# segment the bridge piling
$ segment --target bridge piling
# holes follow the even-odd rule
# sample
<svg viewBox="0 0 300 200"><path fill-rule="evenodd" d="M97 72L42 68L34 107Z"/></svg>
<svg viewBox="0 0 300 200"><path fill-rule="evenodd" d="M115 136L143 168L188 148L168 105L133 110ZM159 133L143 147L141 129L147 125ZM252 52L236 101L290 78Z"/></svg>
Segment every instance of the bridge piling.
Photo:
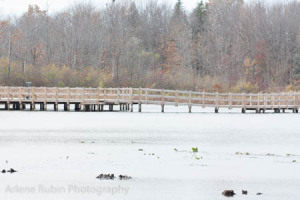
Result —
<svg viewBox="0 0 300 200"><path fill-rule="evenodd" d="M36 103L32 102L30 104L30 110L33 111L35 110L35 104Z"/></svg>
<svg viewBox="0 0 300 200"><path fill-rule="evenodd" d="M39 103L40 107L40 111L44 111L44 103Z"/></svg>
<svg viewBox="0 0 300 200"><path fill-rule="evenodd" d="M215 107L215 113L219 113L219 108Z"/></svg>
<svg viewBox="0 0 300 200"><path fill-rule="evenodd" d="M54 111L58 111L58 103L54 103Z"/></svg>

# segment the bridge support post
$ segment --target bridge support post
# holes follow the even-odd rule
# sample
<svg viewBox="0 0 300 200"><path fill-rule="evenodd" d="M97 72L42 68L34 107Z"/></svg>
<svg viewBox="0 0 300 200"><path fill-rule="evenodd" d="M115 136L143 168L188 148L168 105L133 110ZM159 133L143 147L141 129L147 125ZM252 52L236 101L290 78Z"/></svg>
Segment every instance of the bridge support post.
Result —
<svg viewBox="0 0 300 200"><path fill-rule="evenodd" d="M19 103L15 103L15 110L20 110L20 105L19 107L20 104Z"/></svg>
<svg viewBox="0 0 300 200"><path fill-rule="evenodd" d="M84 111L91 111L91 105L84 105Z"/></svg>
<svg viewBox="0 0 300 200"><path fill-rule="evenodd" d="M163 114L165 112L165 108L164 110L165 106L164 104L160 105L162 106L161 111Z"/></svg>
<svg viewBox="0 0 300 200"><path fill-rule="evenodd" d="M114 111L114 107L113 109L114 105L110 105L110 111L113 112Z"/></svg>
<svg viewBox="0 0 300 200"><path fill-rule="evenodd" d="M215 109L215 113L219 113L219 108L216 107Z"/></svg>
<svg viewBox="0 0 300 200"><path fill-rule="evenodd" d="M5 110L10 110L10 105L7 101L7 103L5 103Z"/></svg>
<svg viewBox="0 0 300 200"><path fill-rule="evenodd" d="M33 101L30 105L30 110L33 111L35 110L35 103Z"/></svg>
<svg viewBox="0 0 300 200"><path fill-rule="evenodd" d="M64 106L64 111L70 111L70 104L69 103L65 103Z"/></svg>
<svg viewBox="0 0 300 200"><path fill-rule="evenodd" d="M139 104L139 110L138 108L139 112L142 112L142 104Z"/></svg>
<svg viewBox="0 0 300 200"><path fill-rule="evenodd" d="M26 104L24 103L23 102L21 106L23 111L24 110L26 109Z"/></svg>
<svg viewBox="0 0 300 200"><path fill-rule="evenodd" d="M242 112L243 114L246 113L246 109L244 108L242 108Z"/></svg>
<svg viewBox="0 0 300 200"><path fill-rule="evenodd" d="M131 109L130 109L132 113L133 111L133 104L131 104Z"/></svg>
<svg viewBox="0 0 300 200"><path fill-rule="evenodd" d="M44 111L44 103L40 103L40 111Z"/></svg>
<svg viewBox="0 0 300 200"><path fill-rule="evenodd" d="M78 111L76 112L80 111L80 104L76 103L75 106L75 111Z"/></svg>
<svg viewBox="0 0 300 200"><path fill-rule="evenodd" d="M188 106L189 112L190 114L192 111L192 105L190 105Z"/></svg>
<svg viewBox="0 0 300 200"><path fill-rule="evenodd" d="M54 103L54 111L58 111L58 103Z"/></svg>

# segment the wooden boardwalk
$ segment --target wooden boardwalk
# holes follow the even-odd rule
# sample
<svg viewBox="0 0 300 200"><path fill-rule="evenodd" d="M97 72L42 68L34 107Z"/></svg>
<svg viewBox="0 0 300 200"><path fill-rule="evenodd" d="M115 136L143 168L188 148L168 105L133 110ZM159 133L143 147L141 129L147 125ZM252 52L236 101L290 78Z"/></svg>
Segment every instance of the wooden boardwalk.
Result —
<svg viewBox="0 0 300 200"><path fill-rule="evenodd" d="M59 111L59 105L63 105L65 111L70 111L71 109L75 111L104 111L106 106L108 111L113 111L116 106L122 111L129 111L133 112L133 106L138 105L138 111L142 112L142 104L161 105L161 111L164 112L166 105L183 106L187 106L189 112L192 112L192 107L197 106L214 108L217 114L220 108L229 108L227 109L240 108L243 114L248 110L253 110L259 113L271 110L277 113L284 112L291 109L294 113L298 113L299 105L300 93L282 93L260 94L215 93L199 92L156 89L136 88L59 88L33 87L29 88L25 87L0 87L0 107L4 110L36 110L47 111L49 108L55 111Z"/></svg>

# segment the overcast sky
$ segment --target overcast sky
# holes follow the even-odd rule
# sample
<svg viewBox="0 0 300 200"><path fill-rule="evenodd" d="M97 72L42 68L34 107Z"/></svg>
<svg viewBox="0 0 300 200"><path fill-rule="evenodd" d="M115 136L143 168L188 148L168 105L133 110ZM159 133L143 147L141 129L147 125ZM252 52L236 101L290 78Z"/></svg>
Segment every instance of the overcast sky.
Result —
<svg viewBox="0 0 300 200"><path fill-rule="evenodd" d="M101 6L105 6L107 2L111 2L113 0L0 0L0 13L1 15L6 14L15 14L19 15L27 11L28 5L30 4L34 4L39 5L42 9L46 9L48 4L49 10L49 12L52 13L63 9L77 2L85 2L89 1L94 3L97 5ZM195 6L199 0L182 0L184 7L188 10L192 10ZM245 0L248 2L259 1L271 3L277 2L290 1L288 0ZM162 2L164 1L174 5L177 0L159 0L158 1ZM134 0L139 3L147 2L147 0Z"/></svg>

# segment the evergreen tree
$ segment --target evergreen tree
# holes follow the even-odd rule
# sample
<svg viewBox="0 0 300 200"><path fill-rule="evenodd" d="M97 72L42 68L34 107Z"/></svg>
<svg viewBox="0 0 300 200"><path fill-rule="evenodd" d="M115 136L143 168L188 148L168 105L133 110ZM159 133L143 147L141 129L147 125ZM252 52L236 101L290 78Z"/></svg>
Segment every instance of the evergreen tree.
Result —
<svg viewBox="0 0 300 200"><path fill-rule="evenodd" d="M174 7L173 19L174 18L176 19L181 18L185 16L183 5L181 0L178 0Z"/></svg>
<svg viewBox="0 0 300 200"><path fill-rule="evenodd" d="M206 15L207 14L206 7L202 0L199 2L197 6L193 11L193 35L195 35L204 30L204 26Z"/></svg>

